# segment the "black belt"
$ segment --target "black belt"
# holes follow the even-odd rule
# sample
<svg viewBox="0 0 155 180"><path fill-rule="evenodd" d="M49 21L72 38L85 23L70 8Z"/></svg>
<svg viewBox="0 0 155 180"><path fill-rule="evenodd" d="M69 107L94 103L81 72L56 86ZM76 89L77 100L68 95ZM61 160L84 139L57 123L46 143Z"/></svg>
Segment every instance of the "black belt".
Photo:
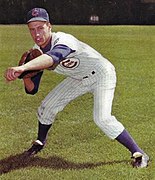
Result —
<svg viewBox="0 0 155 180"><path fill-rule="evenodd" d="M95 71L92 71L91 74L94 75L95 73ZM90 76L86 76L84 77L82 78L84 79L89 77Z"/></svg>

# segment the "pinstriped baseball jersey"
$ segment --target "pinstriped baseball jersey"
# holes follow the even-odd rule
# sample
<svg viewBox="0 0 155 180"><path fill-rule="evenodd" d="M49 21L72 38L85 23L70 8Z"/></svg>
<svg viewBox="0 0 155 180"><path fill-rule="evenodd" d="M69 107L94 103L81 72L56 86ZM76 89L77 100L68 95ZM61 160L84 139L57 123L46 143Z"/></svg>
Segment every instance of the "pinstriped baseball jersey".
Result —
<svg viewBox="0 0 155 180"><path fill-rule="evenodd" d="M88 45L80 41L73 36L72 35L61 32L54 33L53 31L52 36L51 46L50 49L51 49L56 46L60 45L64 45L72 49L72 53L71 53L67 56L58 64L54 70L56 72L76 79L83 80L83 83L87 84L91 84L97 80L97 79L104 78L104 81L102 81L104 84L106 88L111 88L115 87L116 79L114 66L105 58L99 53L94 49ZM89 78L86 77L91 77Z"/></svg>

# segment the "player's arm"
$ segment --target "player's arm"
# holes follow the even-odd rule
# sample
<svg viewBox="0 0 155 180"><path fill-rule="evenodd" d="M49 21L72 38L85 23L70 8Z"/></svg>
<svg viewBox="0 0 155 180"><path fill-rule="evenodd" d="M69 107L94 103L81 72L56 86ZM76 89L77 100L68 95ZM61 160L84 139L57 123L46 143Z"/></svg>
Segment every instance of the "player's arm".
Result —
<svg viewBox="0 0 155 180"><path fill-rule="evenodd" d="M28 94L29 93L32 91L33 91L34 87L34 82L30 79L32 78L23 78L24 86L25 86L25 90Z"/></svg>
<svg viewBox="0 0 155 180"><path fill-rule="evenodd" d="M62 60L71 53L76 52L68 47L68 46L60 44L58 45L56 45L53 49L46 53L48 56L52 57L52 58L54 62L52 66L48 67L48 69L53 69L58 65L61 60ZM42 74L42 72L41 72L35 76L31 78L25 78L23 79L25 87L25 89L26 93L30 94L34 94L37 93L39 87L40 81Z"/></svg>
<svg viewBox="0 0 155 180"><path fill-rule="evenodd" d="M46 54L42 54L42 55L36 58L32 61L30 61L27 63L23 65L22 66L23 73L24 71L37 70L41 70L46 69L53 65L54 63L54 62L53 58Z"/></svg>
<svg viewBox="0 0 155 180"><path fill-rule="evenodd" d="M60 61L61 61L70 54L76 51L68 47L69 46L58 44L60 45L57 45L51 50L45 54L43 54L29 62L20 66L8 68L5 73L5 77L7 81L13 81L17 79L23 72L27 71L40 70L47 69L60 63Z"/></svg>
<svg viewBox="0 0 155 180"><path fill-rule="evenodd" d="M71 48L64 44L58 44L54 46L53 49L45 53L48 55L52 58L54 62L53 64L54 66L57 65L69 55L70 55L70 54L75 52L75 50L71 49ZM49 67L48 69L50 69Z"/></svg>
<svg viewBox="0 0 155 180"><path fill-rule="evenodd" d="M31 71L36 70L41 70L51 67L54 63L54 61L51 56L50 56L46 54L42 54L42 55L36 58L32 61L30 61L27 63L20 66L12 67L8 68L5 73L5 75L4 75L7 81L12 81L17 79L23 72L33 70Z"/></svg>
<svg viewBox="0 0 155 180"><path fill-rule="evenodd" d="M28 94L29 94L33 95L37 93L39 88L40 82L43 72L44 71L40 72L36 75L34 77L28 78L23 78L23 80L25 88L25 92Z"/></svg>

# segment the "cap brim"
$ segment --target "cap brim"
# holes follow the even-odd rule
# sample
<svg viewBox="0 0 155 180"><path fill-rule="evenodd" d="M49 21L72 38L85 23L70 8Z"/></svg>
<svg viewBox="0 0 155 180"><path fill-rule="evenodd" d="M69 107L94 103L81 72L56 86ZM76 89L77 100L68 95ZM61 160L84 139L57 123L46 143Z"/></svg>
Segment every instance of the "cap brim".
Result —
<svg viewBox="0 0 155 180"><path fill-rule="evenodd" d="M33 17L35 18L31 18L31 19L27 21L27 23L35 21L42 21L46 22L49 21L45 19L40 17Z"/></svg>

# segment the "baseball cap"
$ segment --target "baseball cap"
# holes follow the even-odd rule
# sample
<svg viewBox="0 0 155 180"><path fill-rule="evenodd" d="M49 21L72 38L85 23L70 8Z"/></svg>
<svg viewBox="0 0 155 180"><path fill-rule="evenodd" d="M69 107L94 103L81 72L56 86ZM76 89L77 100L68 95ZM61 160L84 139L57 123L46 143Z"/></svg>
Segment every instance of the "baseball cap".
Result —
<svg viewBox="0 0 155 180"><path fill-rule="evenodd" d="M27 23L34 21L46 21L44 22L48 21L49 23L49 16L46 10L42 8L34 8L30 10L27 14Z"/></svg>

